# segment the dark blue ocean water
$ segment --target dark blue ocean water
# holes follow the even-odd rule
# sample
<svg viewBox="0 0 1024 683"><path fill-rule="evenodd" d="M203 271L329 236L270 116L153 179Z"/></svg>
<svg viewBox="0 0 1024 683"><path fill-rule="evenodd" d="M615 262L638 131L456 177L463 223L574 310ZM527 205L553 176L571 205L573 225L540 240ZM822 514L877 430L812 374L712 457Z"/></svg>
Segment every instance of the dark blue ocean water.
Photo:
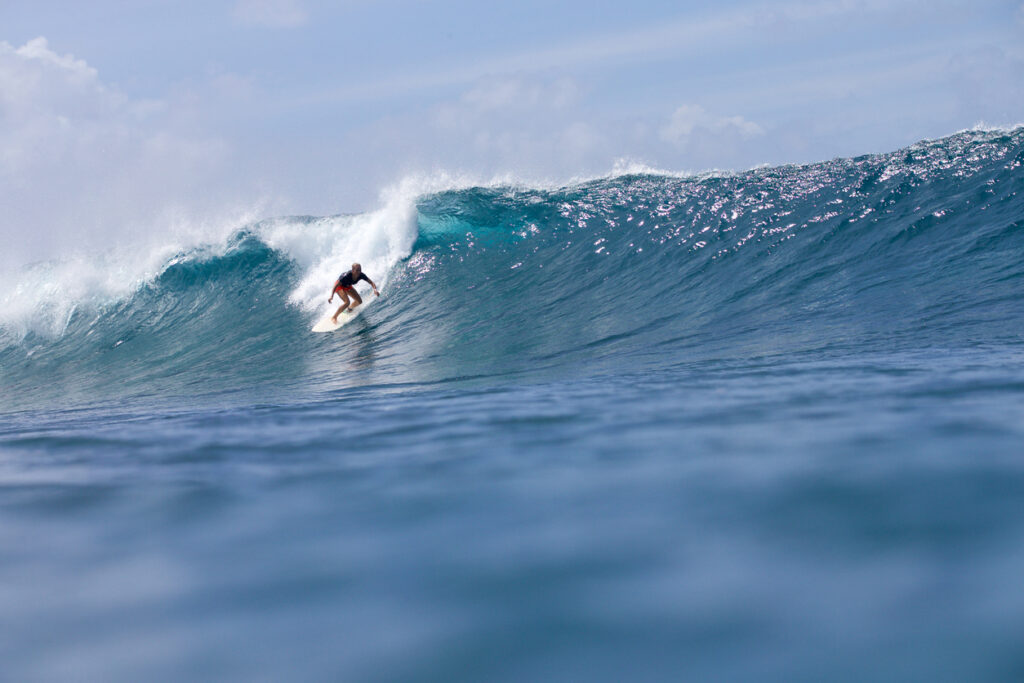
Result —
<svg viewBox="0 0 1024 683"><path fill-rule="evenodd" d="M418 194L409 210L345 217L272 219L242 228L226 242L183 250L117 296L105 290L58 311L46 293L4 318L0 343L0 678L7 680L525 680L1018 681L1024 669L1024 130L967 132L883 155L708 176L624 175L561 188L473 187ZM330 335L310 334L334 278L360 259L384 290L353 323Z"/></svg>

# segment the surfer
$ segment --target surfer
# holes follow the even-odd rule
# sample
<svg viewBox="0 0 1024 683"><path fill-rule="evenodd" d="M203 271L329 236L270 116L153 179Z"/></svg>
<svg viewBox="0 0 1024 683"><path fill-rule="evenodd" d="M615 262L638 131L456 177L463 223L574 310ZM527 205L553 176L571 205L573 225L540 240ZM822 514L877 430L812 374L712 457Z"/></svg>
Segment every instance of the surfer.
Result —
<svg viewBox="0 0 1024 683"><path fill-rule="evenodd" d="M361 280L367 281L371 286L375 295L379 297L379 292L374 282L362 271L359 263L353 263L350 271L343 274L339 277L334 286L328 303L332 303L335 292L339 295L343 302L331 319L336 325L338 316L347 309L354 309L362 303L362 299L354 287L355 283ZM351 297L355 302L350 301Z"/></svg>

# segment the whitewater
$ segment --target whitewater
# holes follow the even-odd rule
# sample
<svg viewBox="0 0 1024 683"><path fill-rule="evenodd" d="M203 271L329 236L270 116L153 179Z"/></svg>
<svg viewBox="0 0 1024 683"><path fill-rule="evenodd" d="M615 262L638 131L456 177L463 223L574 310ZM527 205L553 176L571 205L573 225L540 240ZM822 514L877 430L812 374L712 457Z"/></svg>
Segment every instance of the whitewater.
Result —
<svg viewBox="0 0 1024 683"><path fill-rule="evenodd" d="M1024 128L967 131L884 154L730 173L672 174L640 168L560 186L429 177L406 180L383 193L377 210L353 215L264 217L27 264L0 277L0 627L0 660L11 680L61 679L432 680L1018 680L1023 677L1024 467ZM356 260L379 286L380 299L363 290L364 313L335 334L311 334L336 278Z"/></svg>

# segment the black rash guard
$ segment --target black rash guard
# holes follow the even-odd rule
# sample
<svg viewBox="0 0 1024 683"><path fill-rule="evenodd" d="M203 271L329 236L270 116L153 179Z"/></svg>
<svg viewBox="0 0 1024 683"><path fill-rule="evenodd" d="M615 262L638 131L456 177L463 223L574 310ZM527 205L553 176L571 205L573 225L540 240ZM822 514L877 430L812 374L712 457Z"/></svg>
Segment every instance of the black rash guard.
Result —
<svg viewBox="0 0 1024 683"><path fill-rule="evenodd" d="M351 270L339 277L335 287L335 291L340 288L349 288L354 286L358 281L363 280L369 281L369 278L361 271L358 277L354 276L353 275Z"/></svg>

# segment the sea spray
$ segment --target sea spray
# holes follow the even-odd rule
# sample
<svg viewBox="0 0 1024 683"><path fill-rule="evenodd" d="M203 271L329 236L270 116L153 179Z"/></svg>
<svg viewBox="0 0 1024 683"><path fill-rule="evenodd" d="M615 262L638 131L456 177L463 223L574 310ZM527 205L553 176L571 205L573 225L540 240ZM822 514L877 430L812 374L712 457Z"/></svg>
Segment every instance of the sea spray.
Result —
<svg viewBox="0 0 1024 683"><path fill-rule="evenodd" d="M6 294L1 359L5 378L32 393L60 378L125 376L124 384L100 382L101 391L145 390L147 380L208 387L243 387L256 376L300 381L308 371L341 387L352 379L332 365L337 343L366 333L381 360L362 381L417 381L541 371L560 376L587 376L621 366L667 368L711 358L736 358L857 348L868 351L973 345L1020 338L1024 317L1015 283L1023 264L1024 128L1007 131L969 131L888 154L736 173L671 176L637 172L560 187L477 186L447 177L409 179L382 194L380 209L361 215L279 218L249 223L223 241L168 253L157 249L148 260L69 260L32 266ZM332 281L357 260L383 290L354 329L315 340L307 330L324 310ZM266 372L283 353L299 361ZM250 377L257 356L269 365Z"/></svg>
<svg viewBox="0 0 1024 683"><path fill-rule="evenodd" d="M1021 680L1024 554L1024 303L1024 131L970 131L889 154L738 173L658 174L646 169L560 186L514 184L413 187L375 215L272 219L233 225L224 239L204 238L115 276L109 289L82 263L63 312L41 294L51 263L12 276L39 310L5 310L5 322L53 314L54 326L0 332L0 653L8 679L182 680L187 679L550 680ZM331 280L354 259L387 283L382 297L337 334L308 332Z"/></svg>

